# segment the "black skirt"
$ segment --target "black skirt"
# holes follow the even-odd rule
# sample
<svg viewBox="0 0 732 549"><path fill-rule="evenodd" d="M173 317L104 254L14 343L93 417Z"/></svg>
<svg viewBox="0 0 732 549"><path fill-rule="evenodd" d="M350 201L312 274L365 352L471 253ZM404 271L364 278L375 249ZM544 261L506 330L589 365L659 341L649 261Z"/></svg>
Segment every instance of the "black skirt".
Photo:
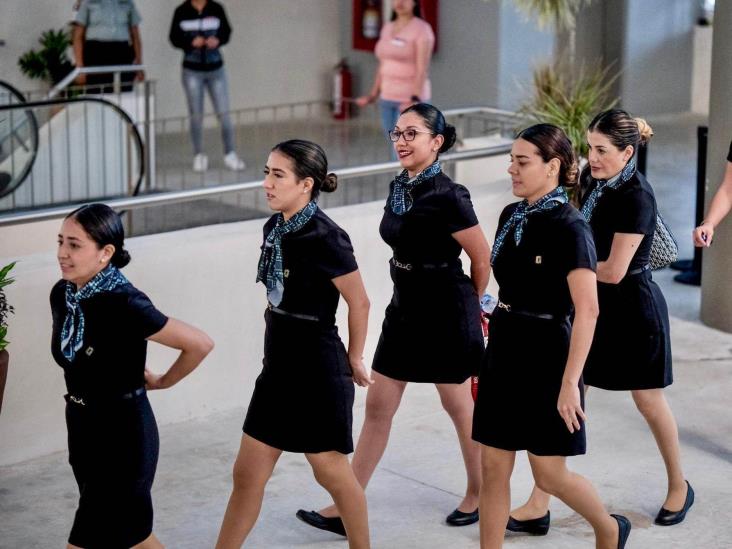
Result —
<svg viewBox="0 0 732 549"><path fill-rule="evenodd" d="M153 515L151 491L156 469L159 447L158 430L148 397L144 394L129 400L111 399L103 404L67 402L66 417L68 432L69 460L79 488L80 498L69 539L70 544L87 549L103 548L126 549L142 542L152 533Z"/></svg>
<svg viewBox="0 0 732 549"><path fill-rule="evenodd" d="M485 445L511 451L526 450L538 456L567 456L584 454L586 450L585 425L580 419L581 429L570 434L556 407L568 354L571 326L569 320L551 320L525 316L496 309L490 324L490 336L481 371L477 398L473 421L473 439ZM580 381L579 389L584 409L584 389Z"/></svg>
<svg viewBox="0 0 732 549"><path fill-rule="evenodd" d="M335 325L325 325L320 322L282 315L268 310L265 314L266 324L263 369L258 377L243 427L243 432L272 447L291 452L313 453L332 451L347 454L353 452L352 427L352 410L355 390L351 371L346 352Z"/></svg>
<svg viewBox="0 0 732 549"><path fill-rule="evenodd" d="M417 266L410 270L397 267L391 262L391 273L394 284L394 294L391 302L387 308L372 368L381 374L400 381L431 383L463 383L470 375L477 375L484 350L478 297L470 279L459 267L421 269Z"/></svg>
<svg viewBox="0 0 732 549"><path fill-rule="evenodd" d="M584 371L584 380L587 385L610 390L640 390L666 387L673 382L669 318L667 305L660 289L652 279L650 270L640 274L627 276L617 285L598 283L598 296L600 311L592 346Z"/></svg>

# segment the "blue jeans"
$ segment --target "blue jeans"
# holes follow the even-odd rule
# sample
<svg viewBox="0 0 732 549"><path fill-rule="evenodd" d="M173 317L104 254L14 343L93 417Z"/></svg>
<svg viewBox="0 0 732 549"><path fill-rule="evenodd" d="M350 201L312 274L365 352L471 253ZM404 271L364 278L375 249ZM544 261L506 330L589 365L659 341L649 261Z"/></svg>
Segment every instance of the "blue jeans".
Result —
<svg viewBox="0 0 732 549"><path fill-rule="evenodd" d="M204 89L207 89L215 111L220 122L225 155L235 150L234 141L234 132L229 113L228 80L224 66L212 71L199 71L183 68L182 81L188 103L189 113L191 117L190 130L194 154L202 154L202 134L204 103Z"/></svg>
<svg viewBox="0 0 732 549"><path fill-rule="evenodd" d="M392 143L388 139L388 132L394 128L401 112L400 106L400 102L380 99L379 102L381 116L382 126L389 144L390 150L390 157L392 160L396 160L397 156Z"/></svg>

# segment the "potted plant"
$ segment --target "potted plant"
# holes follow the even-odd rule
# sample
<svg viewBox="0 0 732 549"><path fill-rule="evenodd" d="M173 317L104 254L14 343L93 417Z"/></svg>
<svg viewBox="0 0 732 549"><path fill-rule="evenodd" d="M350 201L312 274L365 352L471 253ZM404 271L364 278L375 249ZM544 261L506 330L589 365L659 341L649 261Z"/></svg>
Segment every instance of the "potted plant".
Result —
<svg viewBox="0 0 732 549"><path fill-rule="evenodd" d="M4 287L12 283L14 279L7 276L16 263L14 262L0 269L0 410L1 412L4 390L7 377L9 359L9 355L6 349L9 342L5 339L7 334L7 319L8 315L14 312L13 307L8 304L5 296Z"/></svg>
<svg viewBox="0 0 732 549"><path fill-rule="evenodd" d="M52 85L57 83L73 70L73 65L67 56L67 51L72 42L69 31L65 29L55 30L51 29L42 33L39 42L41 46L40 50L30 50L21 55L18 61L21 72L32 79L40 79Z"/></svg>

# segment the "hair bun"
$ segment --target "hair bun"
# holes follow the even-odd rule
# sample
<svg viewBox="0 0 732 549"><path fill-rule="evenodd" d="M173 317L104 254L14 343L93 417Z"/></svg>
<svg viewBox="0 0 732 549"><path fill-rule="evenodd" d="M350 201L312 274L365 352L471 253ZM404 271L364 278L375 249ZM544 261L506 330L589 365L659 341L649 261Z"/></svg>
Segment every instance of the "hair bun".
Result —
<svg viewBox="0 0 732 549"><path fill-rule="evenodd" d="M338 184L337 175L331 172L327 174L322 184L321 189L324 192L332 192L336 190Z"/></svg>
<svg viewBox="0 0 732 549"><path fill-rule="evenodd" d="M448 151L455 144L456 140L456 130L454 126L446 123L443 133L444 141L442 145L439 150L439 153L443 153Z"/></svg>
<svg viewBox="0 0 732 549"><path fill-rule="evenodd" d="M123 248L116 250L114 254L111 259L111 264L118 268L122 268L129 264L131 257L128 251Z"/></svg>
<svg viewBox="0 0 732 549"><path fill-rule="evenodd" d="M578 183L579 165L575 160L571 165L566 168L564 186L569 187L573 187Z"/></svg>
<svg viewBox="0 0 732 549"><path fill-rule="evenodd" d="M636 116L635 120L638 126L638 130L640 135L640 140L641 144L647 144L653 136L654 134L652 127L647 123L645 119Z"/></svg>

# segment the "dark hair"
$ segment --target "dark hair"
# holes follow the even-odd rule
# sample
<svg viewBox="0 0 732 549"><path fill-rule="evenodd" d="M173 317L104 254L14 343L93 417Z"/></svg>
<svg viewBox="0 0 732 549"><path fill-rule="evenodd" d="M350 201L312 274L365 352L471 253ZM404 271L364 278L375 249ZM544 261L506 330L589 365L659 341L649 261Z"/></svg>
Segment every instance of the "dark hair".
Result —
<svg viewBox="0 0 732 549"><path fill-rule="evenodd" d="M559 181L560 185L571 187L577 184L578 166L572 144L563 130L555 125L543 123L531 126L519 132L515 139L522 139L531 143L536 146L545 164L556 157L560 162Z"/></svg>
<svg viewBox="0 0 732 549"><path fill-rule="evenodd" d="M444 141L437 154L447 152L454 144L456 140L456 131L455 127L447 123L442 112L431 104L425 103L417 103L408 107L400 113L402 115L411 112L413 112L420 116L428 129L435 135L443 135Z"/></svg>
<svg viewBox="0 0 732 549"><path fill-rule="evenodd" d="M642 118L634 118L626 111L619 109L611 109L602 112L595 116L588 126L588 131L596 131L608 137L612 144L620 150L624 150L628 146L632 146L635 152L639 144L645 144L650 140L653 135L653 131L650 125Z"/></svg>
<svg viewBox="0 0 732 549"><path fill-rule="evenodd" d="M271 150L283 153L293 161L293 169L298 179L312 178L314 182L311 194L312 199L316 200L321 192L334 192L337 187L337 176L333 173L328 173L328 167L327 158L322 147L315 143L307 140L294 139L279 143Z"/></svg>
<svg viewBox="0 0 732 549"><path fill-rule="evenodd" d="M65 219L74 219L97 245L100 249L109 244L114 245L115 251L111 259L111 264L118 268L126 266L130 261L130 254L124 248L124 228L119 215L107 205L100 203L85 204L67 215Z"/></svg>
<svg viewBox="0 0 732 549"><path fill-rule="evenodd" d="M413 15L413 16L422 18L421 17L421 0L414 0ZM395 10L392 10L391 14L390 21L392 21L396 20L397 16Z"/></svg>

